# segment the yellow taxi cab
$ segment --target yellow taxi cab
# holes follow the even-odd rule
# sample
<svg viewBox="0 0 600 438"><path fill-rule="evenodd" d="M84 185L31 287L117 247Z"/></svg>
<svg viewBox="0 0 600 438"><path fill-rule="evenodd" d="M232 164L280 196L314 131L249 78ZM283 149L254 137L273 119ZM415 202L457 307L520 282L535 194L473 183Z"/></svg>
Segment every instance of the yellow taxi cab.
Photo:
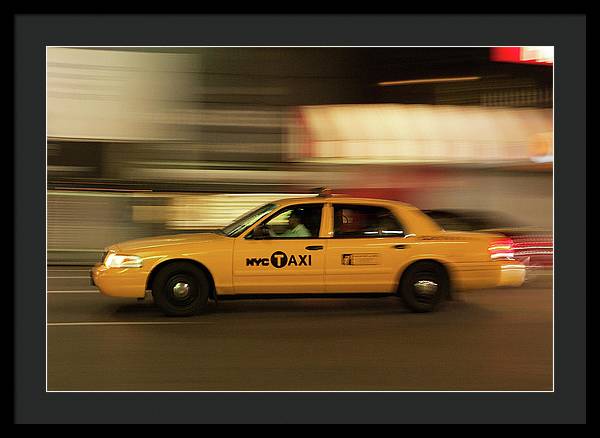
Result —
<svg viewBox="0 0 600 438"><path fill-rule="evenodd" d="M413 206L395 201L321 195L316 197L287 199L269 203L249 212L217 232L182 234L133 240L113 245L107 249L102 261L94 266L91 273L92 282L107 296L144 298L150 292L156 304L168 316L187 316L197 314L205 308L209 299L216 300L220 297L267 294L328 295L356 293L397 294L413 312L431 312L454 290L493 288L501 286L520 286L524 281L525 267L514 259L511 241L504 236L486 233L444 231L437 223Z"/></svg>

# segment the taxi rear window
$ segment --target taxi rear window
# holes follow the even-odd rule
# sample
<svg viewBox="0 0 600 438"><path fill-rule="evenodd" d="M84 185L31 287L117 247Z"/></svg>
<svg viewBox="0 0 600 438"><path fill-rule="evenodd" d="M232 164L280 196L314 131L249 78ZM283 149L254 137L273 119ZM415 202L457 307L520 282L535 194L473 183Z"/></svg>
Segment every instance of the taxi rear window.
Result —
<svg viewBox="0 0 600 438"><path fill-rule="evenodd" d="M391 211L383 207L371 206L349 205L334 205L334 238L387 237L402 237L406 234L404 228Z"/></svg>

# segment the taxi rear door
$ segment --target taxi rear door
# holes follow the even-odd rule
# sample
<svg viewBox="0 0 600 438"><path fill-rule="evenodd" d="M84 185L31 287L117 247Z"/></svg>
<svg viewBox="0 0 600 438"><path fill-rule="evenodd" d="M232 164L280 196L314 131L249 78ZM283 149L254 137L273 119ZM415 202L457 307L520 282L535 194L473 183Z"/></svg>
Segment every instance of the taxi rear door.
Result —
<svg viewBox="0 0 600 438"><path fill-rule="evenodd" d="M328 240L325 270L326 291L330 293L359 292L389 293L395 290L399 267L408 260L411 249L410 238L406 239L406 232L399 220L391 211L384 207L367 205L354 205L333 204L333 229Z"/></svg>

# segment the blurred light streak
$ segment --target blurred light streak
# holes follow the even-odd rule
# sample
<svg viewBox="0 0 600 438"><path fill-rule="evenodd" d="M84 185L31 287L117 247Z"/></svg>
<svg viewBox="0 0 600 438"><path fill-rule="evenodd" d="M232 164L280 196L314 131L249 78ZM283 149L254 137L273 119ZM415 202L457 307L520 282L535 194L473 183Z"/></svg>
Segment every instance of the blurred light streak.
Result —
<svg viewBox="0 0 600 438"><path fill-rule="evenodd" d="M289 156L301 161L324 159L331 161L363 160L363 162L386 161L425 163L469 163L476 164L529 162L531 156L542 153L552 155L552 110L543 108L516 108L448 105L386 104L371 104L351 105L325 105L300 107L294 130L295 142L289 145L290 149ZM308 147L302 138L311 138Z"/></svg>
<svg viewBox="0 0 600 438"><path fill-rule="evenodd" d="M466 77L455 77L439 78L423 79L405 80L393 81L379 82L378 85L381 86L390 86L405 85L416 84L435 83L458 82L478 80L482 78L479 76L468 76Z"/></svg>
<svg viewBox="0 0 600 438"><path fill-rule="evenodd" d="M495 47L490 49L490 57L492 61L532 64L547 65L552 66L554 62L554 46L522 46L520 47Z"/></svg>
<svg viewBox="0 0 600 438"><path fill-rule="evenodd" d="M241 195L233 194L206 194L173 196L168 204L167 221L166 225L168 229L181 230L196 230L220 228L232 222L243 214L269 202L279 199L317 196L317 194L294 194L273 193L269 194L245 194Z"/></svg>

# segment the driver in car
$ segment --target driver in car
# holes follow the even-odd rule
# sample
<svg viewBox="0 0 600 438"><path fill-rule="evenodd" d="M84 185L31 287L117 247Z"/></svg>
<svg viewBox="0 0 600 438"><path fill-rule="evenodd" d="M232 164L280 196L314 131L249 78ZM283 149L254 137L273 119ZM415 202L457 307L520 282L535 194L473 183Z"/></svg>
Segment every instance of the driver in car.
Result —
<svg viewBox="0 0 600 438"><path fill-rule="evenodd" d="M271 237L310 237L312 236L310 232L306 226L302 223L302 219L300 213L294 210L290 215L288 225L289 223L289 228L284 233L278 234L271 230L269 230Z"/></svg>

